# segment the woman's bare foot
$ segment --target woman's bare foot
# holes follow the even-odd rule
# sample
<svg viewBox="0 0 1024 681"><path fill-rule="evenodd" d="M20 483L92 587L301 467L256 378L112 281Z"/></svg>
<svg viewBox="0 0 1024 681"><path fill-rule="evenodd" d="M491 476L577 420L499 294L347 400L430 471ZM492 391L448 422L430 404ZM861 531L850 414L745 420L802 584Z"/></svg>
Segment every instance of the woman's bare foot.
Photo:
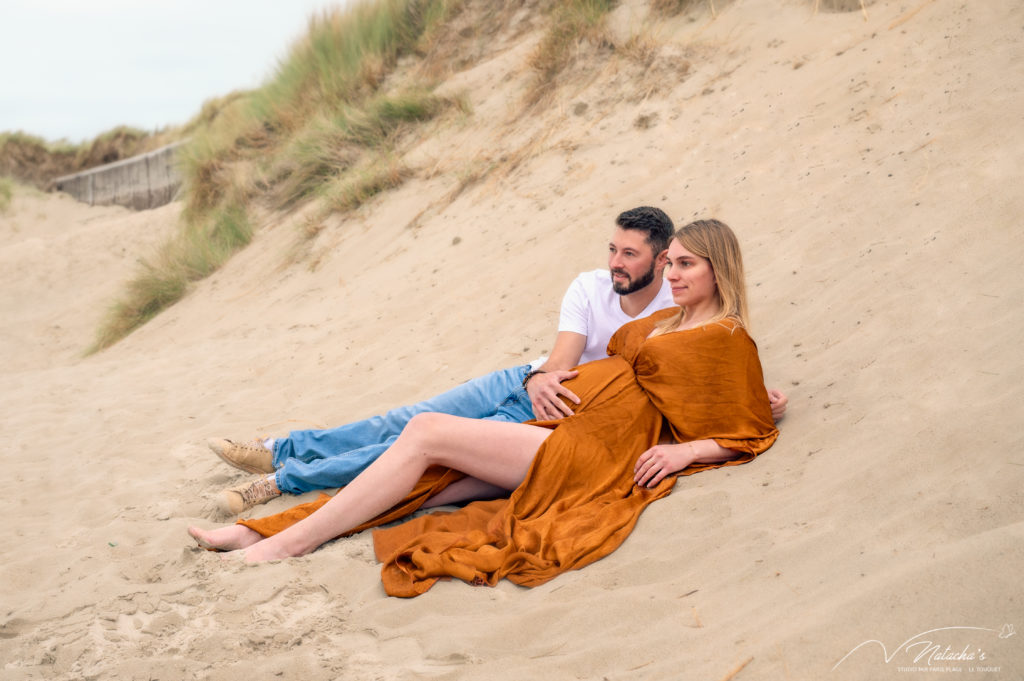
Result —
<svg viewBox="0 0 1024 681"><path fill-rule="evenodd" d="M261 541L262 535L243 525L235 524L208 531L194 526L188 528L189 535L193 537L202 548L229 551L247 548Z"/></svg>
<svg viewBox="0 0 1024 681"><path fill-rule="evenodd" d="M249 546L241 553L246 563L259 563L304 555L309 551L297 550L292 547L287 546L286 542L282 540L281 535L274 535Z"/></svg>

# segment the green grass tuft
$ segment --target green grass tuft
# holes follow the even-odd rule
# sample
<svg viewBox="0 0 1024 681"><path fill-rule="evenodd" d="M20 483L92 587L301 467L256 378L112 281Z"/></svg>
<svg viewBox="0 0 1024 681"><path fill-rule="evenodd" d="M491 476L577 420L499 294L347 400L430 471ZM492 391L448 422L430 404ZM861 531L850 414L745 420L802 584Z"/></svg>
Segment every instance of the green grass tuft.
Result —
<svg viewBox="0 0 1024 681"><path fill-rule="evenodd" d="M216 270L235 252L250 242L252 235L252 227L244 209L240 205L234 204L213 212L205 222L191 224L163 246L152 263L143 261L141 271L128 283L125 295L112 305L92 347L86 352L90 354L110 346L157 315L162 310L183 298L191 283L204 278Z"/></svg>
<svg viewBox="0 0 1024 681"><path fill-rule="evenodd" d="M402 122L423 121L437 114L440 101L423 91L383 97L373 94L400 55L417 50L420 38L462 4L456 0L377 0L317 14L310 19L307 35L295 43L270 80L257 90L233 95L228 101L211 103L211 111L198 117L210 123L194 127L191 140L181 152L186 217L195 220L227 198L232 187L241 190L247 200L269 188L274 208L284 208L315 195L317 186L354 163L348 145L376 148L389 139ZM261 165L261 184L241 187L230 166L246 159Z"/></svg>
<svg viewBox="0 0 1024 681"><path fill-rule="evenodd" d="M328 210L342 212L354 210L381 192L400 186L411 176L410 170L393 158L379 161L369 168L344 178L325 191L325 204Z"/></svg>
<svg viewBox="0 0 1024 681"><path fill-rule="evenodd" d="M309 22L307 34L293 45L289 54L266 84L244 96L244 112L228 121L218 136L218 144L210 145L196 154L232 154L241 147L252 146L262 149L279 146L294 132L304 129L317 115L326 116L356 106L374 93L383 78L401 54L414 51L420 38L428 28L446 18L451 0L378 0L358 3L344 10L337 9L314 15ZM258 144L246 145L247 138L257 138Z"/></svg>
<svg viewBox="0 0 1024 681"><path fill-rule="evenodd" d="M276 186L277 208L287 208L302 200L321 195L324 189L356 165L367 151L379 155L387 155L406 124L413 124L430 119L451 106L463 107L459 102L440 98L421 89L388 96L375 97L359 107L345 107L331 117L317 115L277 156L276 165L270 172Z"/></svg>
<svg viewBox="0 0 1024 681"><path fill-rule="evenodd" d="M428 15L439 21L434 7L446 4L437 0L378 0L374 2L361 2L344 11L328 11L315 16L310 20L306 36L294 45L289 58L281 63L273 80L254 94L254 109L259 117L287 127L297 111L330 108L352 102L374 90L387 67L402 53L411 50L426 27Z"/></svg>

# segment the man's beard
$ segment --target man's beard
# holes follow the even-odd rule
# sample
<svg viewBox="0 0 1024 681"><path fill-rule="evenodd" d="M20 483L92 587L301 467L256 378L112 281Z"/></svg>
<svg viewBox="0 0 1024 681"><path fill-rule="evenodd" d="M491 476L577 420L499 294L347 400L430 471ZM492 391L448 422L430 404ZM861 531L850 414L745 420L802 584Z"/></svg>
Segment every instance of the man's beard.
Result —
<svg viewBox="0 0 1024 681"><path fill-rule="evenodd" d="M617 282L613 280L613 290L620 295L627 295L635 292L645 287L654 281L655 275L655 269L653 261L649 271L642 275L637 280L629 280L622 282ZM612 270L612 273L618 273L629 276L624 270Z"/></svg>

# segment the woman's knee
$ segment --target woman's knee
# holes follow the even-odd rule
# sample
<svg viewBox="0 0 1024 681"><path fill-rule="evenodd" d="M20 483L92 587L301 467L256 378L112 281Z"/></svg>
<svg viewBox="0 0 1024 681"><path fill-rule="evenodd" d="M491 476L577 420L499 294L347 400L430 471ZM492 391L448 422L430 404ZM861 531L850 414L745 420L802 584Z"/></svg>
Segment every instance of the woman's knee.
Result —
<svg viewBox="0 0 1024 681"><path fill-rule="evenodd" d="M445 432L450 432L453 417L449 415L429 412L414 415L409 421L402 433L402 437L420 446L425 446L436 443L443 437Z"/></svg>

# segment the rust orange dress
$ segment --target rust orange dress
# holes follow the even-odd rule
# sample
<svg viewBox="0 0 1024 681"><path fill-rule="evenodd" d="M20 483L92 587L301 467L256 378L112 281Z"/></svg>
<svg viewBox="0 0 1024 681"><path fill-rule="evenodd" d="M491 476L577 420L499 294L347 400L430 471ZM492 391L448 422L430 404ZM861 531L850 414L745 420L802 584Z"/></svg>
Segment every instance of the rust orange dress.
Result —
<svg viewBox="0 0 1024 681"><path fill-rule="evenodd" d="M632 468L641 453L658 443L663 433L676 443L710 438L740 455L725 464L694 464L681 474L749 461L772 445L777 437L755 344L743 328L731 320L648 338L656 322L671 316L676 310L666 310L623 326L611 339L608 358L588 363L566 385L582 399L572 417L534 423L554 430L539 449L524 482L506 499L473 503L453 512L435 512L374 533L375 553L383 564L382 580L388 595L411 597L427 591L438 578L455 577L471 583L494 585L503 577L522 585L537 586L570 569L578 569L609 554L623 542L648 504L669 494L677 479L671 475L651 490L635 486ZM454 471L438 468L429 470L406 499L386 513L352 531L382 524L411 513L428 498L462 476ZM239 521L266 537L309 515L330 498L323 498L263 519Z"/></svg>

